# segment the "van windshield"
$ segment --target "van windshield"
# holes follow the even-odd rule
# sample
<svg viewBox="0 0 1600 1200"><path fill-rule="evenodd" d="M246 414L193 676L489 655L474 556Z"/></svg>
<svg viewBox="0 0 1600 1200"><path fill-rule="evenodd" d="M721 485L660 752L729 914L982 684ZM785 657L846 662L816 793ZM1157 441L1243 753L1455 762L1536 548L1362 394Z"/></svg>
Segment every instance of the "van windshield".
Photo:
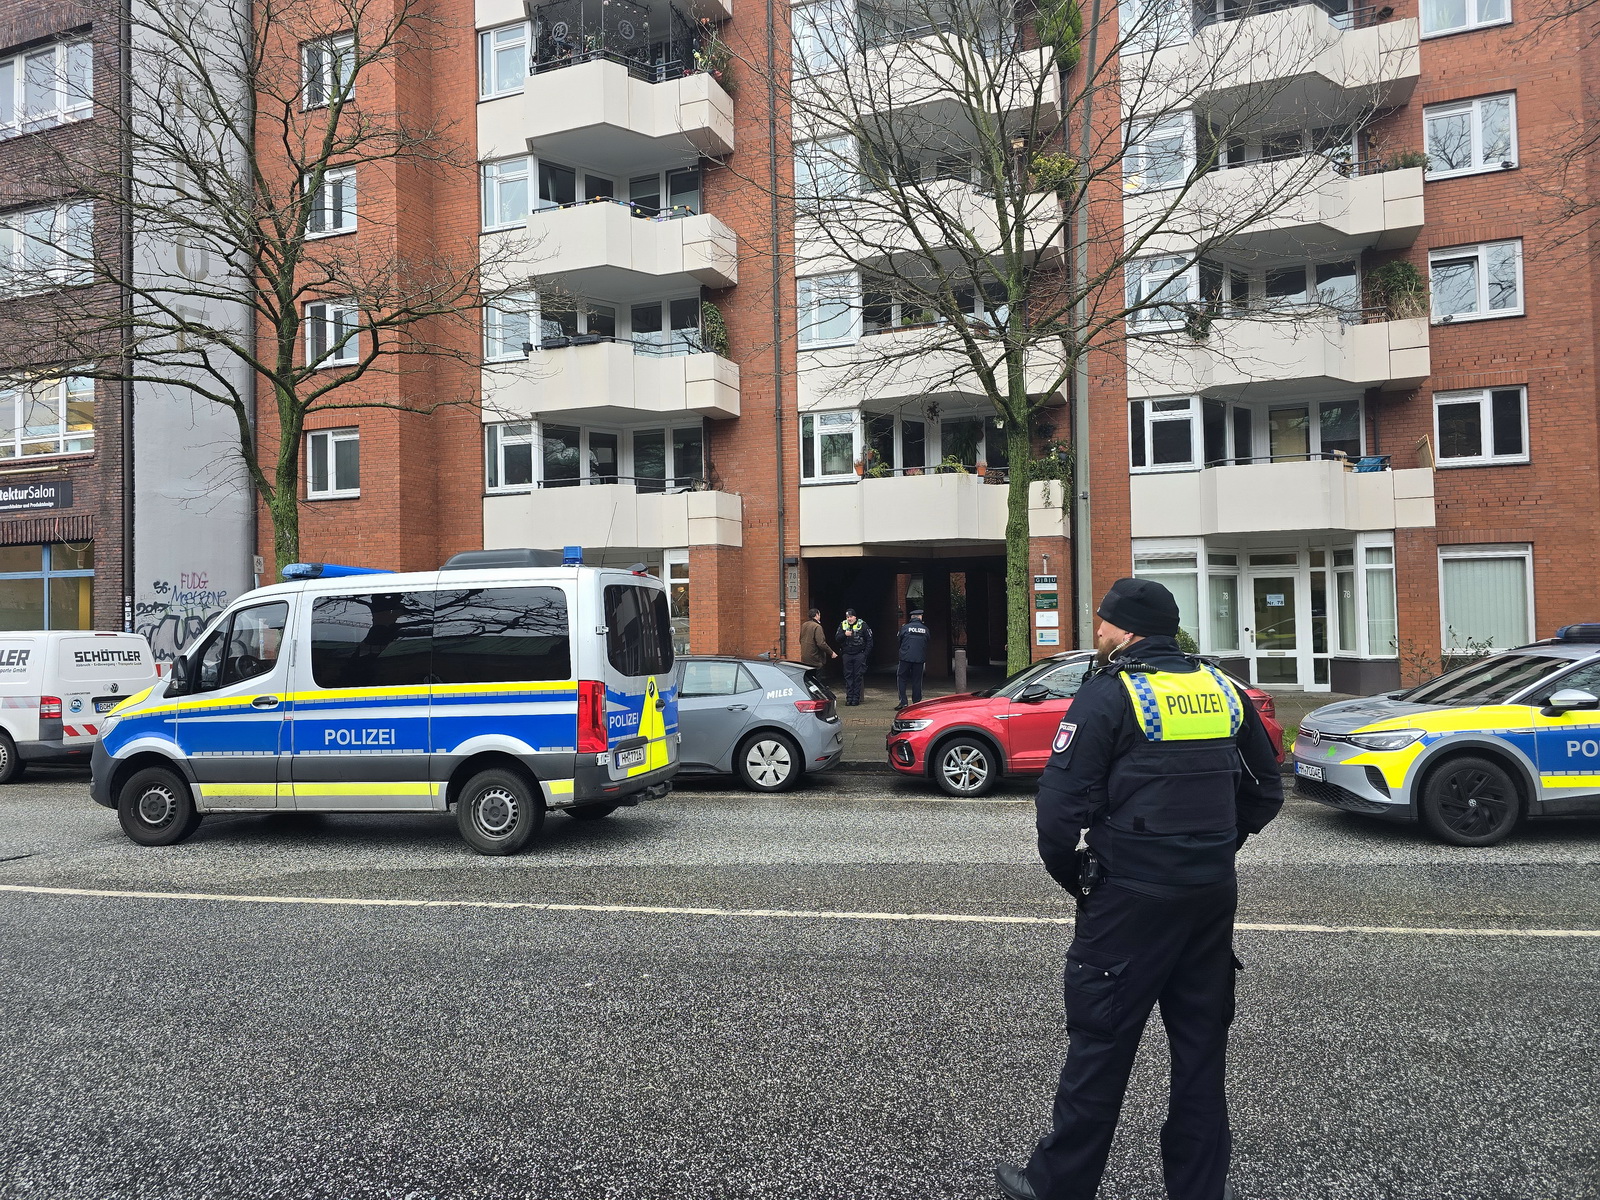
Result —
<svg viewBox="0 0 1600 1200"><path fill-rule="evenodd" d="M665 591L637 585L608 585L603 589L607 634L607 654L610 665L621 674L634 677L664 674L671 671L674 663L671 621Z"/></svg>

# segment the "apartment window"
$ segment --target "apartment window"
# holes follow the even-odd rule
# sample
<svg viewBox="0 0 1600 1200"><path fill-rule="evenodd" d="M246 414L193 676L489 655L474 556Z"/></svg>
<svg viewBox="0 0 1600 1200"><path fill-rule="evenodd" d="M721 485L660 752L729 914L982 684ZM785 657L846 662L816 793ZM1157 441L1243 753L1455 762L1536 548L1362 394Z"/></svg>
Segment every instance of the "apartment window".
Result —
<svg viewBox="0 0 1600 1200"><path fill-rule="evenodd" d="M1471 466L1528 462L1526 390L1523 386L1434 394L1435 432L1439 466Z"/></svg>
<svg viewBox="0 0 1600 1200"><path fill-rule="evenodd" d="M855 341L859 335L858 279L854 272L800 278L797 282L798 308L798 340L802 348L839 344Z"/></svg>
<svg viewBox="0 0 1600 1200"><path fill-rule="evenodd" d="M525 155L513 158L482 164L482 181L483 229L488 230L508 228L524 225L531 211L529 187L529 160Z"/></svg>
<svg viewBox="0 0 1600 1200"><path fill-rule="evenodd" d="M853 0L818 0L792 9L793 47L793 65L795 74L801 76L822 74L842 70L847 66L858 45L856 7Z"/></svg>
<svg viewBox="0 0 1600 1200"><path fill-rule="evenodd" d="M1520 239L1433 251L1429 255L1433 319L1436 323L1519 315L1523 313L1522 244Z"/></svg>
<svg viewBox="0 0 1600 1200"><path fill-rule="evenodd" d="M523 92L525 80L529 72L528 27L525 22L479 32L480 97L486 99Z"/></svg>
<svg viewBox="0 0 1600 1200"><path fill-rule="evenodd" d="M617 332L616 308L591 301L570 307L554 308L547 305L538 308L539 345L544 349L553 349L575 344L588 344L615 339Z"/></svg>
<svg viewBox="0 0 1600 1200"><path fill-rule="evenodd" d="M1128 42L1131 51L1148 51L1187 43L1191 36L1195 17L1188 0L1121 0L1119 7L1119 25L1122 38Z"/></svg>
<svg viewBox="0 0 1600 1200"><path fill-rule="evenodd" d="M1499 545L1449 546L1439 548L1442 644L1446 652L1459 652L1476 645L1501 650L1527 644L1533 624L1531 544L1505 544Z"/></svg>
<svg viewBox="0 0 1600 1200"><path fill-rule="evenodd" d="M336 100L346 99L353 85L356 68L356 48L354 34L348 34L304 43L302 48L303 94L304 107L308 109L327 105Z"/></svg>
<svg viewBox="0 0 1600 1200"><path fill-rule="evenodd" d="M1165 117L1142 126L1129 125L1127 136L1127 146L1123 161L1124 187L1129 193L1169 188L1180 185L1189 177L1195 165L1194 122L1192 116L1185 113Z"/></svg>
<svg viewBox="0 0 1600 1200"><path fill-rule="evenodd" d="M486 306L484 314L484 354L486 359L492 361L524 358L524 346L534 341L532 330L535 319L536 299L531 293L513 293L497 297Z"/></svg>
<svg viewBox="0 0 1600 1200"><path fill-rule="evenodd" d="M308 236L324 236L355 231L356 225L356 171L352 168L327 170L311 201L307 225Z"/></svg>
<svg viewBox="0 0 1600 1200"><path fill-rule="evenodd" d="M854 151L854 139L849 136L799 142L795 148L795 196L800 201L818 201L849 197L858 190L859 174Z"/></svg>
<svg viewBox="0 0 1600 1200"><path fill-rule="evenodd" d="M307 304L305 316L305 340L308 366L322 367L355 364L360 358L359 310L352 305L326 302Z"/></svg>
<svg viewBox="0 0 1600 1200"><path fill-rule="evenodd" d="M1428 159L1426 179L1433 180L1487 171L1507 169L1516 165L1515 98L1513 93L1433 106L1424 109L1425 147Z"/></svg>
<svg viewBox="0 0 1600 1200"><path fill-rule="evenodd" d="M360 493L359 474L359 431L354 428L310 432L306 435L307 455L307 494L309 499L333 499L358 497Z"/></svg>
<svg viewBox="0 0 1600 1200"><path fill-rule="evenodd" d="M1173 594L1179 609L1179 627L1198 642L1200 635L1200 619L1197 553L1174 550L1135 553L1133 577L1162 583Z"/></svg>
<svg viewBox="0 0 1600 1200"><path fill-rule="evenodd" d="M93 48L90 40L82 39L59 43L9 57L0 58L0 139L90 117L93 111Z"/></svg>
<svg viewBox="0 0 1600 1200"><path fill-rule="evenodd" d="M1130 406L1130 431L1131 465L1134 470L1159 470L1195 466L1196 456L1195 417L1199 402L1194 398L1170 399L1132 402Z"/></svg>
<svg viewBox="0 0 1600 1200"><path fill-rule="evenodd" d="M92 600L94 572L94 550L92 542L3 546L0 550L0 630L84 630L94 628Z"/></svg>
<svg viewBox="0 0 1600 1200"><path fill-rule="evenodd" d="M696 424L672 428L635 430L631 433L632 473L637 489L641 492L677 491L696 486L705 479L704 433L701 426Z"/></svg>
<svg viewBox="0 0 1600 1200"><path fill-rule="evenodd" d="M1506 23L1511 20L1509 0L1421 0L1421 32L1424 36L1451 33L1484 26Z"/></svg>
<svg viewBox="0 0 1600 1200"><path fill-rule="evenodd" d="M854 464L860 455L859 448L861 433L858 415L854 410L801 414L802 479L820 481L854 479Z"/></svg>
<svg viewBox="0 0 1600 1200"><path fill-rule="evenodd" d="M518 491L532 488L534 480L534 435L532 422L513 422L486 425L486 481L488 491Z"/></svg>
<svg viewBox="0 0 1600 1200"><path fill-rule="evenodd" d="M0 381L0 460L88 452L94 449L94 380L84 377L69 376L31 381Z"/></svg>
<svg viewBox="0 0 1600 1200"><path fill-rule="evenodd" d="M1213 399L1178 398L1130 402L1130 463L1133 471L1158 471L1250 463L1261 457L1270 462L1361 458L1364 444L1361 401L1354 399L1293 403L1259 407Z"/></svg>
<svg viewBox="0 0 1600 1200"><path fill-rule="evenodd" d="M1184 257L1171 256L1138 260L1126 266L1128 323L1134 330L1155 330L1179 326L1184 322L1187 308L1193 303L1196 284L1196 270Z"/></svg>
<svg viewBox="0 0 1600 1200"><path fill-rule="evenodd" d="M701 328L701 302L697 296L633 305L630 314L630 336L635 353L675 356L705 352Z"/></svg>
<svg viewBox="0 0 1600 1200"><path fill-rule="evenodd" d="M31 294L55 287L86 283L92 275L93 237L93 205L86 202L0 213L0 290L15 295Z"/></svg>
<svg viewBox="0 0 1600 1200"><path fill-rule="evenodd" d="M698 485L705 477L704 435L700 424L630 431L525 422L511 422L486 425L486 481L488 492L524 492L536 486L555 487L632 482L639 492L654 493L684 490Z"/></svg>

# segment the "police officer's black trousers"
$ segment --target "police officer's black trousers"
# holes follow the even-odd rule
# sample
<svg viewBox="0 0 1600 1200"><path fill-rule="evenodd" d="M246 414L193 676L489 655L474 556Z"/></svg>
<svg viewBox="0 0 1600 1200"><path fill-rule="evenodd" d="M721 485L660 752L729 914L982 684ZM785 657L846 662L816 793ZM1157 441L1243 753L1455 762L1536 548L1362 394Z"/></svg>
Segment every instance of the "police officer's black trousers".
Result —
<svg viewBox="0 0 1600 1200"><path fill-rule="evenodd" d="M1226 1045L1234 1008L1233 921L1237 895L1236 882L1191 888L1179 899L1157 899L1104 883L1080 906L1076 935L1067 953L1065 989L1069 1050L1060 1078L1051 1132L1041 1140L1026 1169L1039 1200L1092 1200L1101 1181L1135 1055L1151 1008L1159 1002L1170 1045L1172 1068L1168 1115L1160 1136L1167 1195L1172 1200L1221 1200L1231 1151L1224 1082Z"/></svg>
<svg viewBox="0 0 1600 1200"><path fill-rule="evenodd" d="M897 675L898 699L901 705L907 704L908 690L913 703L922 700L922 682L925 666L925 662L911 662L902 660L898 662Z"/></svg>
<svg viewBox="0 0 1600 1200"><path fill-rule="evenodd" d="M846 687L846 701L850 704L858 704L862 702L867 661L866 651L858 653L844 653L843 658L843 669Z"/></svg>

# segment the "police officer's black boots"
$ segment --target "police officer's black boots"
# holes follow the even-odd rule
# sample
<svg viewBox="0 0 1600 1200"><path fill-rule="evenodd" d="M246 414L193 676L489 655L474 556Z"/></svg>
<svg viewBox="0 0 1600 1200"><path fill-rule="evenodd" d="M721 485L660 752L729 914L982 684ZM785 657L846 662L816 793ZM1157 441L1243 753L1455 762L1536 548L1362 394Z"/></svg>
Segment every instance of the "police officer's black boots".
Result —
<svg viewBox="0 0 1600 1200"><path fill-rule="evenodd" d="M995 1171L996 1182L1002 1194L1009 1200L1039 1200L1023 1169L1007 1164L997 1164ZM1230 1183L1225 1182L1221 1200L1236 1200L1235 1191Z"/></svg>

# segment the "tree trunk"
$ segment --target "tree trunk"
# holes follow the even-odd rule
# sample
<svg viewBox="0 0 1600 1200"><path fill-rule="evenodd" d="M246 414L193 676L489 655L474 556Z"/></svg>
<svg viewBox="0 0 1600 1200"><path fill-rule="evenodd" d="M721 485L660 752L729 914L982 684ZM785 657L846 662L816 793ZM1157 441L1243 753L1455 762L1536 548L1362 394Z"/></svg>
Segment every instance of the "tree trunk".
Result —
<svg viewBox="0 0 1600 1200"><path fill-rule="evenodd" d="M302 438L302 417L296 397L280 393L278 400L280 434L274 478L274 493L267 501L267 509L272 528L275 561L273 570L280 572L285 565L300 561L299 500L299 463Z"/></svg>
<svg viewBox="0 0 1600 1200"><path fill-rule="evenodd" d="M1030 561L1028 500L1032 473L1032 447L1027 420L1007 420L1006 432L1009 461L1006 538L1007 649L1007 670L1010 675L1026 666L1032 659L1032 598ZM1026 401L1018 409L1026 413Z"/></svg>

